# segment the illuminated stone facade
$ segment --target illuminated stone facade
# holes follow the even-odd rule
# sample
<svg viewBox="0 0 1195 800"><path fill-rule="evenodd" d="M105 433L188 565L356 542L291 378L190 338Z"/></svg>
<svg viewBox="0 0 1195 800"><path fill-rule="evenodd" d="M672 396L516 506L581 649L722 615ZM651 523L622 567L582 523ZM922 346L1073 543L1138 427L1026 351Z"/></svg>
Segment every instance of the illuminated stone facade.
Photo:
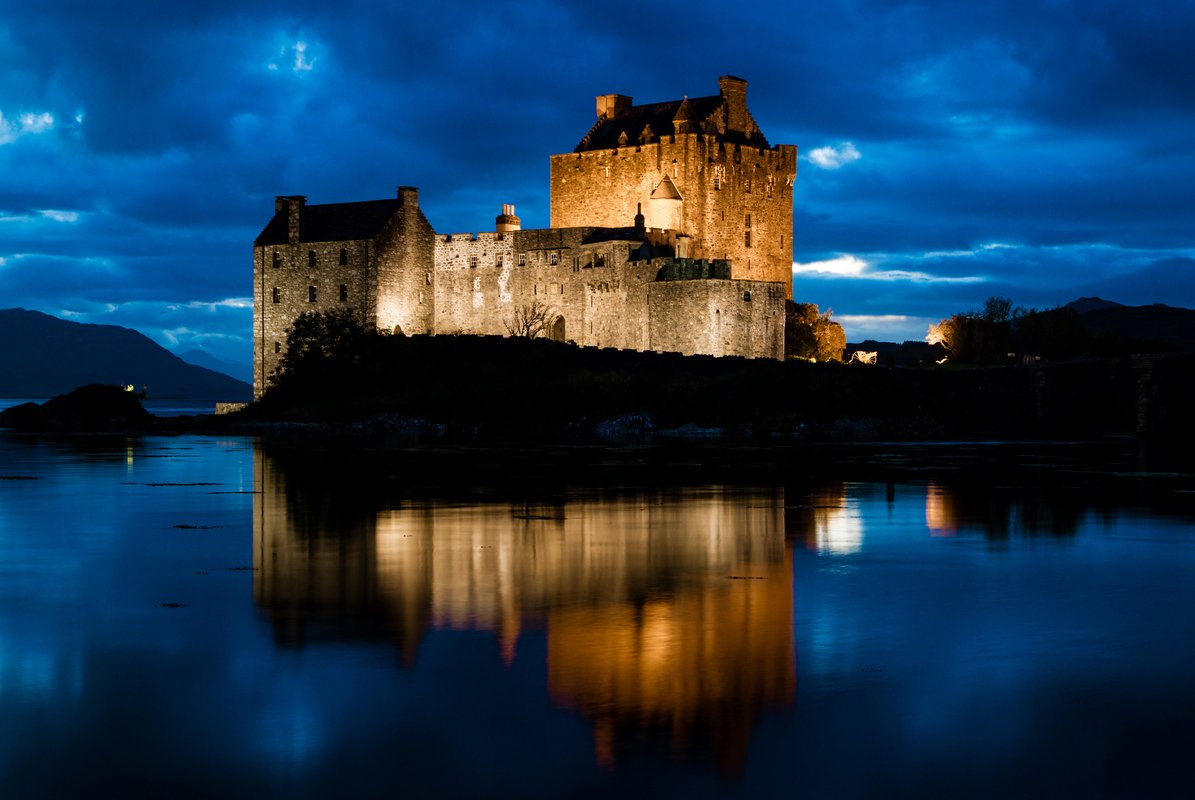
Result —
<svg viewBox="0 0 1195 800"><path fill-rule="evenodd" d="M308 206L303 197L278 197L274 216L254 244L255 395L260 396L282 356L287 328L301 312L352 309L363 324L406 334L462 333L505 336L516 309L539 307L549 320L548 336L586 346L776 359L783 357L784 300L791 297L792 190L797 150L791 145L770 146L746 108L746 81L728 76L720 80L720 95L637 106L621 94L598 97L598 120L572 154L551 156L551 229L523 230L512 206L504 205L492 232L437 235L420 210L416 189L400 186L397 199Z"/></svg>

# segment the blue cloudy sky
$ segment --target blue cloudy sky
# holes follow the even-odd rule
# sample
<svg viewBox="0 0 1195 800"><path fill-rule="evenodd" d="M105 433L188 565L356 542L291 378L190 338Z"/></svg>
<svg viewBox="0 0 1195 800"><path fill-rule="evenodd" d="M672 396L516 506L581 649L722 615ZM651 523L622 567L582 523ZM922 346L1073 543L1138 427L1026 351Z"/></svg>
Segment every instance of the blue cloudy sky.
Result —
<svg viewBox="0 0 1195 800"><path fill-rule="evenodd" d="M1132 304L1195 305L1195 0L1038 0L889 2L853 0L742 5L694 1L323 2L0 0L0 307L23 306L78 320L132 326L177 351L199 347L225 359L250 360L251 241L270 216L275 194L306 194L313 203L391 197L397 184L418 185L424 209L439 232L489 229L501 202L514 202L526 228L547 226L548 154L569 151L592 124L595 94L620 91L644 102L717 93L717 76L731 72L749 80L748 103L772 143L795 143L802 154L795 194L795 298L832 308L851 338L922 338L928 323L999 294L1025 306L1047 306L1094 294Z"/></svg>

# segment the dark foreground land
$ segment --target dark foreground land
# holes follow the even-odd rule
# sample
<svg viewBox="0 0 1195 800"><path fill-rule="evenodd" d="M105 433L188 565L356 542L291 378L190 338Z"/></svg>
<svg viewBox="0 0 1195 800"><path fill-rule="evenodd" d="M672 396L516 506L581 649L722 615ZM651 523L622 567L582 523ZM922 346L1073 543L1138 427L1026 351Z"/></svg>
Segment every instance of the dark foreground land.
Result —
<svg viewBox="0 0 1195 800"><path fill-rule="evenodd" d="M442 440L495 441L588 441L729 438L739 440L859 441L863 440L1185 438L1195 437L1195 354L1148 355L986 368L902 368L798 362L774 362L578 348L554 342L493 337L383 337L362 350L308 358L292 366L257 403L238 413L211 417L157 418L143 412L132 394L89 387L40 406L19 406L0 414L0 427L34 430L243 433L266 434L304 430Z"/></svg>

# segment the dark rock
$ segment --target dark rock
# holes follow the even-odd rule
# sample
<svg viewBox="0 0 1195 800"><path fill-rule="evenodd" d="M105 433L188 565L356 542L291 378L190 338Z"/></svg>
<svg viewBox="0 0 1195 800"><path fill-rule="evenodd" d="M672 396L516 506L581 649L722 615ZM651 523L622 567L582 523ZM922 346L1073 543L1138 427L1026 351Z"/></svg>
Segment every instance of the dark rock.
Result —
<svg viewBox="0 0 1195 800"><path fill-rule="evenodd" d="M152 421L154 417L142 407L139 396L120 387L98 384L91 384L54 398L40 405L28 403L0 412L0 427L7 427L28 431L77 431L95 432L140 428Z"/></svg>

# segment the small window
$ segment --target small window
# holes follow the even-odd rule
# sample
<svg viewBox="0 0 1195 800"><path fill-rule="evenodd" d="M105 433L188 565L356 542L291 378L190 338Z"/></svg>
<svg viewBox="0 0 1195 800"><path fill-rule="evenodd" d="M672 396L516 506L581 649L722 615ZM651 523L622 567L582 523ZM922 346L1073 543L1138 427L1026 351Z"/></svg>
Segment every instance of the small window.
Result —
<svg viewBox="0 0 1195 800"><path fill-rule="evenodd" d="M345 284L341 284L339 288L339 302L346 302L348 299L348 286Z"/></svg>
<svg viewBox="0 0 1195 800"><path fill-rule="evenodd" d="M341 247L339 258L339 265L344 266L348 265L348 254L347 249Z"/></svg>
<svg viewBox="0 0 1195 800"><path fill-rule="evenodd" d="M309 267L317 267L317 258L316 251L312 250L309 250L308 257Z"/></svg>
<svg viewBox="0 0 1195 800"><path fill-rule="evenodd" d="M495 266L498 268L502 268L504 264L504 256L501 254L497 254L495 257Z"/></svg>
<svg viewBox="0 0 1195 800"><path fill-rule="evenodd" d="M431 285L432 281L432 276L430 271L425 272L425 285Z"/></svg>
<svg viewBox="0 0 1195 800"><path fill-rule="evenodd" d="M280 303L280 288L275 286L272 290L272 303L276 304Z"/></svg>
<svg viewBox="0 0 1195 800"><path fill-rule="evenodd" d="M518 257L518 266L522 267L526 265L526 254L520 253Z"/></svg>
<svg viewBox="0 0 1195 800"><path fill-rule="evenodd" d="M744 231L744 237L745 247L749 248L752 246L751 235L752 232L749 230Z"/></svg>
<svg viewBox="0 0 1195 800"><path fill-rule="evenodd" d="M600 268L605 267L605 255L596 255L594 259L594 268Z"/></svg>
<svg viewBox="0 0 1195 800"><path fill-rule="evenodd" d="M743 300L747 302L751 302L751 295L750 291L745 291L743 294Z"/></svg>
<svg viewBox="0 0 1195 800"><path fill-rule="evenodd" d="M279 252L275 251L272 257L272 264L274 268L279 268L281 265L281 256Z"/></svg>
<svg viewBox="0 0 1195 800"><path fill-rule="evenodd" d="M275 354L281 353L281 342L274 342L274 350Z"/></svg>
<svg viewBox="0 0 1195 800"><path fill-rule="evenodd" d="M751 179L749 178L744 180L744 193L751 193Z"/></svg>
<svg viewBox="0 0 1195 800"><path fill-rule="evenodd" d="M549 254L549 265L554 266L558 265L558 254L554 252Z"/></svg>
<svg viewBox="0 0 1195 800"><path fill-rule="evenodd" d="M720 190L721 186L721 180L719 175L715 175L713 185L714 190Z"/></svg>
<svg viewBox="0 0 1195 800"><path fill-rule="evenodd" d="M468 266L472 269L476 269L478 265L478 257L475 255L470 255L468 258Z"/></svg>
<svg viewBox="0 0 1195 800"><path fill-rule="evenodd" d="M313 303L317 302L317 287L313 286L309 286L309 302Z"/></svg>
<svg viewBox="0 0 1195 800"><path fill-rule="evenodd" d="M580 257L575 255L572 259L573 265L573 272L579 271L581 267L580 262Z"/></svg>
<svg viewBox="0 0 1195 800"><path fill-rule="evenodd" d="M752 226L752 221L751 214L745 214L745 228L749 230Z"/></svg>

